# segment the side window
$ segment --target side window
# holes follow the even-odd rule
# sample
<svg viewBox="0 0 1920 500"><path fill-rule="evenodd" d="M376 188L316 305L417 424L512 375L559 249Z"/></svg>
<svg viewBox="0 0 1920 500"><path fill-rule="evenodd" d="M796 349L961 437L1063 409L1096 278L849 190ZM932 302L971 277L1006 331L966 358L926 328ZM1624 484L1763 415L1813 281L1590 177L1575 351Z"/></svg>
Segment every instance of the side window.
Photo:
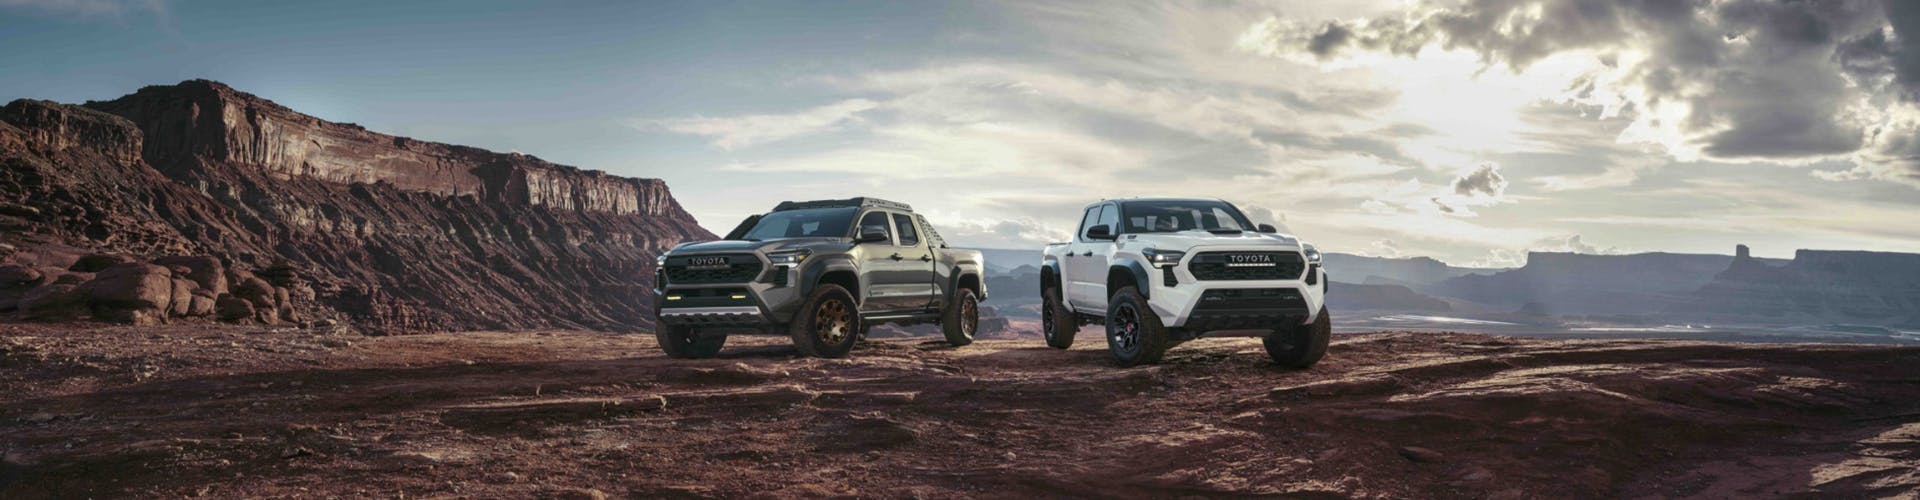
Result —
<svg viewBox="0 0 1920 500"><path fill-rule="evenodd" d="M927 222L925 218L919 214L915 214L913 218L919 222L919 226L928 242L930 247L937 248L945 248L946 244L935 228Z"/></svg>
<svg viewBox="0 0 1920 500"><path fill-rule="evenodd" d="M1094 225L1099 216L1099 211L1101 207L1097 206L1088 208L1077 232L1077 236L1080 241L1090 241L1086 238L1087 230Z"/></svg>
<svg viewBox="0 0 1920 500"><path fill-rule="evenodd" d="M908 247L917 246L919 243L919 238L914 221L910 216L903 214L892 214L896 226L898 237L898 246Z"/></svg>
<svg viewBox="0 0 1920 500"><path fill-rule="evenodd" d="M1102 210L1096 222L1097 225L1108 225L1110 233L1118 235L1122 232L1119 226L1119 205L1110 203L1101 206Z"/></svg>
<svg viewBox="0 0 1920 500"><path fill-rule="evenodd" d="M889 228L890 224L886 213L877 211L871 212L862 217L859 227L858 232L862 233L866 232L870 229L876 229L889 235L888 241L892 241L892 232Z"/></svg>

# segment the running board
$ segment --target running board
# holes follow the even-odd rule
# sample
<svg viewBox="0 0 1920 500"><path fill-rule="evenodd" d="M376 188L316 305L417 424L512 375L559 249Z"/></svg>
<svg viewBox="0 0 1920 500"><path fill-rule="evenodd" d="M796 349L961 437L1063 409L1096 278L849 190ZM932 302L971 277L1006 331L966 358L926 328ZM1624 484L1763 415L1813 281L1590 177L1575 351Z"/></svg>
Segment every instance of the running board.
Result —
<svg viewBox="0 0 1920 500"><path fill-rule="evenodd" d="M942 315L938 312L922 312L918 313L889 313L863 314L860 318L864 321L889 322L898 321L938 321Z"/></svg>

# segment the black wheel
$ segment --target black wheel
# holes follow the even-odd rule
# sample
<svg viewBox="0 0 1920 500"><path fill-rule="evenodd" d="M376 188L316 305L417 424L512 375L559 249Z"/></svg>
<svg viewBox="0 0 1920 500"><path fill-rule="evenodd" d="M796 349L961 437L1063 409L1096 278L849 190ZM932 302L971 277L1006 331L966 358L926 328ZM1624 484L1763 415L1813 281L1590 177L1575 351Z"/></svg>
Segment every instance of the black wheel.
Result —
<svg viewBox="0 0 1920 500"><path fill-rule="evenodd" d="M1118 291L1110 298L1106 321L1107 340L1114 362L1122 367L1157 363L1170 345L1167 332L1157 315L1151 310L1146 299L1140 295L1134 287L1126 287Z"/></svg>
<svg viewBox="0 0 1920 500"><path fill-rule="evenodd" d="M727 337L724 333L703 333L692 327L682 326L660 325L656 330L656 338L663 351L671 358L680 359L696 359L713 357L722 349Z"/></svg>
<svg viewBox="0 0 1920 500"><path fill-rule="evenodd" d="M803 355L816 357L837 358L846 356L851 350L859 336L861 323L853 296L839 285L824 284L818 286L789 327L789 333L796 346Z"/></svg>
<svg viewBox="0 0 1920 500"><path fill-rule="evenodd" d="M1048 346L1060 349L1070 348L1074 341L1079 325L1074 313L1067 309L1062 300L1060 288L1056 287L1048 287L1043 289L1042 322L1043 335Z"/></svg>
<svg viewBox="0 0 1920 500"><path fill-rule="evenodd" d="M1304 325L1293 325L1277 329L1265 336L1263 343L1268 354L1275 362L1284 367L1296 369L1303 369L1311 367L1324 357L1331 337L1331 319L1326 309L1322 308L1314 322Z"/></svg>
<svg viewBox="0 0 1920 500"><path fill-rule="evenodd" d="M952 302L943 314L942 323L942 330L947 342L953 346L964 346L972 343L977 332L979 320L979 310L977 297L971 289L960 289L956 293Z"/></svg>

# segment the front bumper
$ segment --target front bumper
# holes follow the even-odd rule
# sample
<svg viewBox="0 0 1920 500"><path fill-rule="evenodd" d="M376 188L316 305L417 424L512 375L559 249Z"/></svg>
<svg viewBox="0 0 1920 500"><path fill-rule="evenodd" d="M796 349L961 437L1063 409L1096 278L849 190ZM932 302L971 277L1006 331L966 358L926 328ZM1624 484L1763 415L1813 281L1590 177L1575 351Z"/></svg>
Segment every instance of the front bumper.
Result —
<svg viewBox="0 0 1920 500"><path fill-rule="evenodd" d="M759 325L768 323L766 316L757 306L731 306L729 307L690 307L661 309L658 314L658 319L662 324L693 326Z"/></svg>
<svg viewBox="0 0 1920 500"><path fill-rule="evenodd" d="M1271 329L1278 326L1307 324L1316 320L1325 303L1326 273L1319 265L1311 266L1298 279L1266 280L1197 280L1189 270L1188 261L1171 268L1176 283L1170 286L1164 278L1165 269L1152 269L1152 285L1148 302L1165 326L1196 331L1254 329ZM1190 260L1200 252L1231 251L1243 249L1206 247L1189 251L1186 260ZM1248 251L1264 251L1270 248L1247 248Z"/></svg>
<svg viewBox="0 0 1920 500"><path fill-rule="evenodd" d="M655 290L655 320L661 325L760 327L785 323L799 307L802 300L798 287L800 271L794 266L777 266L767 265L764 272L750 282L726 283L668 284L665 288ZM778 279L781 273L786 274L785 279Z"/></svg>

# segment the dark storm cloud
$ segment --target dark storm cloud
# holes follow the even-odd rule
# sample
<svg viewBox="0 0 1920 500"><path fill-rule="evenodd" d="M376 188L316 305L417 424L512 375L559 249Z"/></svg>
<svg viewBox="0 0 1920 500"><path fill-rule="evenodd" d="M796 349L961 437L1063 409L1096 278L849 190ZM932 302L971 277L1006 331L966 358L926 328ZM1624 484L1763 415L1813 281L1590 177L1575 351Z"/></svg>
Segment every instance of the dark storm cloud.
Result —
<svg viewBox="0 0 1920 500"><path fill-rule="evenodd" d="M1628 113L1644 113L1645 126L1679 136L1678 144L1712 158L1794 160L1871 151L1887 159L1913 158L1900 146L1913 143L1914 127L1881 127L1891 114L1858 108L1878 95L1890 95L1904 107L1920 99L1920 1L1906 0L1467 0L1463 2L1430 2L1400 19L1331 22L1274 40L1326 60L1349 50L1369 50L1416 57L1423 47L1470 50L1486 64L1521 71L1547 58L1573 50L1596 55L1613 71L1590 75L1568 86L1579 97L1591 97L1603 89L1630 96L1624 106ZM1650 111L1662 107L1680 110L1663 123ZM1878 82L1891 82L1891 88L1877 88Z"/></svg>

